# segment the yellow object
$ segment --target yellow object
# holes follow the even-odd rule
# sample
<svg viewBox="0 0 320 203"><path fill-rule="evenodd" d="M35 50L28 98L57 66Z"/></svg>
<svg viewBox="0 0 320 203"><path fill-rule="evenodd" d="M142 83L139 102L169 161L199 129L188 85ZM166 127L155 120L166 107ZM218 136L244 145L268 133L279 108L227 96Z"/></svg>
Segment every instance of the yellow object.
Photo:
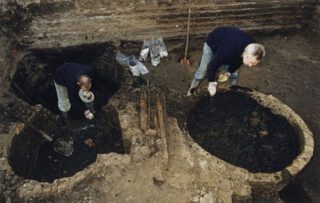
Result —
<svg viewBox="0 0 320 203"><path fill-rule="evenodd" d="M220 74L218 80L218 82L222 82L221 83L225 82L230 78L226 75L228 74Z"/></svg>

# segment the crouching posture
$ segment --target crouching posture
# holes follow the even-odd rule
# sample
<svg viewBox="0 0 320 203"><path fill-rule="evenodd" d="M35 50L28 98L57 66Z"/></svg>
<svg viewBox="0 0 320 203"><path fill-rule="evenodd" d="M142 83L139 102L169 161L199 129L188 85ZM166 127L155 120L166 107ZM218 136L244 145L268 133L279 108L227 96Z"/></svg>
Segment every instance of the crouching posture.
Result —
<svg viewBox="0 0 320 203"><path fill-rule="evenodd" d="M83 115L85 118L90 120L94 118L94 112L93 108L94 94L90 91L91 85L91 81L93 77L93 70L90 66L73 63L69 63L63 65L59 67L55 73L54 82L58 98L58 107L64 120L66 125L69 125L68 113L70 108L74 114Z"/></svg>
<svg viewBox="0 0 320 203"><path fill-rule="evenodd" d="M191 96L194 89L199 85L199 81L203 79L206 75L209 82L208 89L209 93L211 96L215 95L216 91L217 84L216 79L216 74L219 68L223 66L226 70L226 76L232 80L232 84L235 85L237 81L238 75L238 70L242 64L243 64L249 67L252 67L258 64L265 55L265 50L263 45L255 43L251 36L237 28L233 27L221 27L210 32L206 41L203 48L203 53L200 65L195 74L188 92L186 96Z"/></svg>

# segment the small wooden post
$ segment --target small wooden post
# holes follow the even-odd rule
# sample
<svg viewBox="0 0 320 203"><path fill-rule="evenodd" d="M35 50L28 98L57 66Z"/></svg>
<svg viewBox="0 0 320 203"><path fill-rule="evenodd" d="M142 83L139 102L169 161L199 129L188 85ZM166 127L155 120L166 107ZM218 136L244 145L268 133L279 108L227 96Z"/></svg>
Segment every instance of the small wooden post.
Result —
<svg viewBox="0 0 320 203"><path fill-rule="evenodd" d="M159 129L159 133L162 140L163 145L164 163L165 168L167 167L169 158L168 151L168 147L167 138L168 132L167 115L165 105L165 100L164 95L161 95L160 98L158 96L157 101L158 117Z"/></svg>
<svg viewBox="0 0 320 203"><path fill-rule="evenodd" d="M148 124L147 107L147 94L145 90L143 90L140 95L140 125L141 129L145 132L148 128Z"/></svg>

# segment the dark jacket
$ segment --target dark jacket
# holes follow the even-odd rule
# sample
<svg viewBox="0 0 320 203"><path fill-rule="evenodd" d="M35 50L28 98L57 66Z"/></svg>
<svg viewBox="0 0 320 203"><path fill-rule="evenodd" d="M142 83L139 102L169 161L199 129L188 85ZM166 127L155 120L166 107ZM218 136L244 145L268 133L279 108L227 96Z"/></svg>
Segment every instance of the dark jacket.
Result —
<svg viewBox="0 0 320 203"><path fill-rule="evenodd" d="M59 67L55 73L54 80L58 85L61 85L67 88L68 92L68 96L71 104L71 109L73 113L79 114L83 114L87 109L85 105L80 98L79 95L80 86L77 84L79 76L84 74L88 75L92 80L94 75L93 70L90 66L73 63L68 63Z"/></svg>
<svg viewBox="0 0 320 203"><path fill-rule="evenodd" d="M237 28L233 27L220 27L210 32L206 41L207 45L211 48L214 56L213 60L208 64L207 73L208 81L210 82L215 81L216 73L219 68L223 65L229 65L228 71L231 73L235 72L243 63L242 53L247 45L253 43L254 41L251 36Z"/></svg>

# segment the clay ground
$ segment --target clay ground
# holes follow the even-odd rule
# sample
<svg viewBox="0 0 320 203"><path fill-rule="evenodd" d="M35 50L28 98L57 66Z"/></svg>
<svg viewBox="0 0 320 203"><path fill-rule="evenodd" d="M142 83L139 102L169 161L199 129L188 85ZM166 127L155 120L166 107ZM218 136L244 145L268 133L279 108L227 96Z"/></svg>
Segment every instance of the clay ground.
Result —
<svg viewBox="0 0 320 203"><path fill-rule="evenodd" d="M319 171L320 161L320 147L319 143L320 137L320 94L318 90L320 86L319 76L320 72L320 36L314 33L307 32L255 37L266 46L267 55L264 61L255 68L242 68L240 74L238 85L253 88L267 94L271 94L280 99L300 115L314 134L315 144L314 158L296 180L297 185L302 186L307 192L309 196L313 198L314 202L320 202L320 175ZM126 168L118 168L118 173L113 174L114 178L110 178L109 182L99 176L95 176L80 183L71 193L67 191L57 195L52 195L45 200L49 202L101 202L106 200L120 202L128 201L153 202L185 202L190 193L195 193L191 188L183 187L183 177L177 177L176 183L164 184L152 181L148 176L154 169L156 159L147 160ZM152 67L149 63L145 63L151 72L147 77L153 83L161 86L166 94L168 114L179 119L179 124L183 127L185 115L192 103L192 98L185 97L186 93L194 72L198 65L202 52L203 40L191 40L189 49L192 66L188 67L181 65L177 62L184 52L183 43L167 42L169 57L161 61L160 67ZM0 134L0 146L2 150L6 142L6 134ZM183 162L177 162L176 170L183 168ZM2 91L2 100L6 100L7 94ZM201 85L203 92L206 84L205 80ZM180 186L173 190L172 185ZM103 170L96 172L103 174ZM297 195L289 192L288 195Z"/></svg>

